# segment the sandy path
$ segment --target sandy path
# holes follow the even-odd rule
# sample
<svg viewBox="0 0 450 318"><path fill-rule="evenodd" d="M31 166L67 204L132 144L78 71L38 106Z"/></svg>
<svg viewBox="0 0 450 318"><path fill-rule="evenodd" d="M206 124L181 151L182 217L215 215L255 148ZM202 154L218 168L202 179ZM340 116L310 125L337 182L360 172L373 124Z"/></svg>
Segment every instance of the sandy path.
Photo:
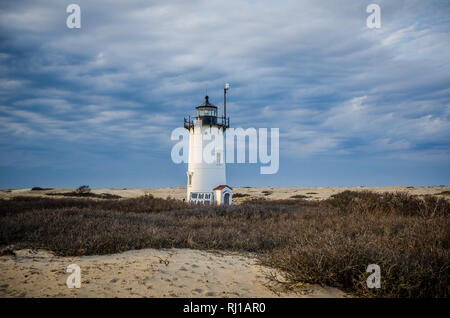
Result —
<svg viewBox="0 0 450 318"><path fill-rule="evenodd" d="M0 297L281 297L343 297L344 293L334 288L325 288L317 286L309 286L298 291L277 295L265 286L268 282L265 275L270 269L256 264L255 258L238 254L210 252L186 249L168 249L164 250L144 249L109 255L73 257L55 257L52 253L45 251L20 250L15 252L16 256L0 256ZM67 278L70 274L65 272L69 264L77 264L81 269L81 289L69 289L66 285Z"/></svg>

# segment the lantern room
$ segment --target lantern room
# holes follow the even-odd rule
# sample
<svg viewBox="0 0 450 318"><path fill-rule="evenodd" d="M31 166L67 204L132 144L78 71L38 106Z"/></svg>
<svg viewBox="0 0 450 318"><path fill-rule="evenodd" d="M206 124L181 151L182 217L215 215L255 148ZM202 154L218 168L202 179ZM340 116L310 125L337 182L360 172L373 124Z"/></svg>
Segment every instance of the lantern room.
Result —
<svg viewBox="0 0 450 318"><path fill-rule="evenodd" d="M203 103L196 107L196 119L202 121L203 126L204 125L216 125L217 123L217 106L214 105L209 102L209 97L205 95L205 100Z"/></svg>

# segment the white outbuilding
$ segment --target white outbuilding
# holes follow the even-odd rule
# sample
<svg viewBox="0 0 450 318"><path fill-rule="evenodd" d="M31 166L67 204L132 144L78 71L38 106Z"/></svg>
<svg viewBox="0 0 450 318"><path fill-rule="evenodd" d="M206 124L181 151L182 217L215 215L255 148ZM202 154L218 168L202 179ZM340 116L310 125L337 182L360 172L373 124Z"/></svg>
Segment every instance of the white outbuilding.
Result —
<svg viewBox="0 0 450 318"><path fill-rule="evenodd" d="M222 204L227 205L231 205L232 199L232 188L226 185L221 185L213 189L215 192L215 200L217 205L221 205Z"/></svg>

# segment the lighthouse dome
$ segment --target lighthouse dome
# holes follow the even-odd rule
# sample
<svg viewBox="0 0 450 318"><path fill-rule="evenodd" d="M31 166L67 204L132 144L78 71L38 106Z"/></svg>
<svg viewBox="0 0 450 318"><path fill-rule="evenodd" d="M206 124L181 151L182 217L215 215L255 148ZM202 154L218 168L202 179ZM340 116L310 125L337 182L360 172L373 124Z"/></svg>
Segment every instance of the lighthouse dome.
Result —
<svg viewBox="0 0 450 318"><path fill-rule="evenodd" d="M201 120L203 124L208 125L213 125L217 124L217 106L214 105L209 102L209 98L206 94L205 99L203 103L196 107L196 114L197 120Z"/></svg>

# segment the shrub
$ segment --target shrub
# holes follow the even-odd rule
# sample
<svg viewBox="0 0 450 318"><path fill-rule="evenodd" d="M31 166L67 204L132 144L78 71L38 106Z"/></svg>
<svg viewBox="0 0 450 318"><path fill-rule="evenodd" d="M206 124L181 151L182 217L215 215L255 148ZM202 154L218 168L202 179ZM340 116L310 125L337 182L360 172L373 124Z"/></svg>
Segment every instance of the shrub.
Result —
<svg viewBox="0 0 450 318"><path fill-rule="evenodd" d="M242 205L220 206L191 205L175 199L161 199L148 196L130 199L108 200L95 200L84 198L54 198L19 197L8 200L0 200L0 248L13 245L17 248L44 248L66 256L116 253L132 249L177 247L182 248L215 249L256 252L265 264L282 270L288 283L292 285L303 282L334 286L356 295L383 297L448 297L450 226L448 215L450 203L444 199L429 197L422 199L400 193L392 194L381 194L345 191L322 202L299 200L275 200L259 199L247 200ZM368 289L366 285L366 269L369 264L378 264L381 268L381 289Z"/></svg>
<svg viewBox="0 0 450 318"><path fill-rule="evenodd" d="M233 193L233 198L246 197L250 196L248 195L250 194L236 193L234 195Z"/></svg>
<svg viewBox="0 0 450 318"><path fill-rule="evenodd" d="M448 216L450 211L450 203L443 198L427 195L422 199L402 192L392 193L387 192L382 194L365 191L348 191L348 190L332 196L329 200L325 201L327 206L343 214L353 213L385 215L390 214L430 217L435 216Z"/></svg>
<svg viewBox="0 0 450 318"><path fill-rule="evenodd" d="M91 190L89 186L87 185L83 185L79 187L75 190L76 193L81 195L83 194L87 194L91 192Z"/></svg>
<svg viewBox="0 0 450 318"><path fill-rule="evenodd" d="M327 213L321 217L308 217L301 226L301 235L297 235L291 244L266 254L265 264L281 269L285 274L285 278L292 286L299 282L334 286L354 294L367 297L448 297L448 278L450 274L448 246L449 241L448 232L449 223L446 217L437 217L429 219L418 217L391 215L382 216L354 214ZM369 264L378 264L381 269L381 289L369 289L366 284L367 276L366 269Z"/></svg>
<svg viewBox="0 0 450 318"><path fill-rule="evenodd" d="M295 195L291 196L291 198L298 199L302 199L311 198L311 196L307 196L299 194L300 195Z"/></svg>

